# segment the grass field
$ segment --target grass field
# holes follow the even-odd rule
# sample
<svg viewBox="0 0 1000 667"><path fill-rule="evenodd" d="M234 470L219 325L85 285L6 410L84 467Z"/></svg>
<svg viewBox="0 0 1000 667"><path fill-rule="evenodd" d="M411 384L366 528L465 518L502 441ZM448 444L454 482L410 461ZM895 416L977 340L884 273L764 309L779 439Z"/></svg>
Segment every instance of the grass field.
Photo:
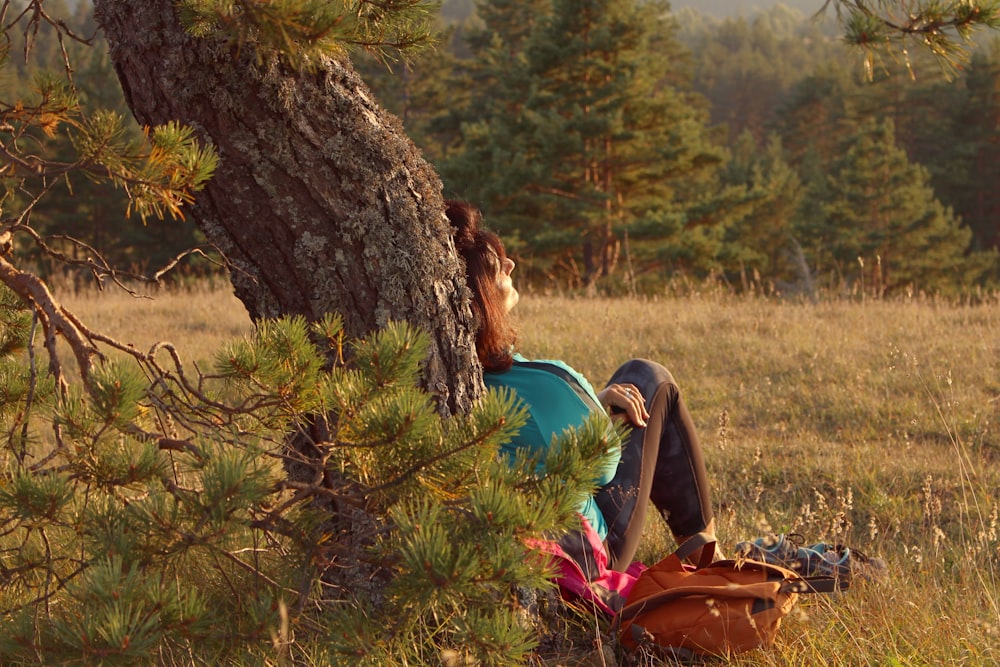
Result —
<svg viewBox="0 0 1000 667"><path fill-rule="evenodd" d="M802 534L809 542L841 542L888 563L885 580L855 587L845 595L802 601L783 627L775 647L732 660L738 665L993 665L1000 660L1000 296L972 306L926 298L892 301L832 301L790 303L708 289L701 293L655 299L583 299L525 294L519 307L522 352L529 357L564 359L600 386L624 359L639 356L659 360L674 372L700 430L712 482L722 548L771 532ZM175 343L186 360L207 360L220 342L251 328L244 309L225 288L162 294L148 301L113 294L66 299L86 322L142 349L163 338ZM658 518L651 520L640 556L648 563L672 549Z"/></svg>

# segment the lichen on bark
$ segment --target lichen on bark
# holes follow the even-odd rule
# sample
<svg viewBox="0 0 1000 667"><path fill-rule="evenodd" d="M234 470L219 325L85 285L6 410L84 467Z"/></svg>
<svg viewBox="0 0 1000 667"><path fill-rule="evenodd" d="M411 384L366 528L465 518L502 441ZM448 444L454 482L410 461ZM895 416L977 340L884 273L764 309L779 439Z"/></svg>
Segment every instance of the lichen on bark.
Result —
<svg viewBox="0 0 1000 667"><path fill-rule="evenodd" d="M231 261L234 290L254 319L293 314L315 319L332 310L344 315L348 335L361 336L394 320L405 320L431 334L433 342L426 368L427 385L448 411L466 411L482 392L481 372L477 361L463 267L452 246L438 176L407 137L399 121L381 108L346 59L326 59L314 73L291 70L276 58L259 61L251 48L236 48L219 39L191 37L180 26L171 0L94 0L95 16L107 35L113 61L132 111L141 124L156 125L173 119L191 126L219 151L220 167L189 213L210 240Z"/></svg>

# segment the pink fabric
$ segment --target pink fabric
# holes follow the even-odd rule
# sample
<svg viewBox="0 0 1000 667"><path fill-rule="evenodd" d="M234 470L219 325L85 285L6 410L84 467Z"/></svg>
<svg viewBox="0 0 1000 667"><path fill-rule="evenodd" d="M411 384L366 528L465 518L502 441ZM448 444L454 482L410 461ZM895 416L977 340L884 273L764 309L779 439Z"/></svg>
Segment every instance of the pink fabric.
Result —
<svg viewBox="0 0 1000 667"><path fill-rule="evenodd" d="M609 616L614 616L624 605L637 578L647 567L640 562L634 562L623 572L608 569L608 557L600 537L590 524L581 516L582 527L579 533L585 549L592 552L593 563L589 578L582 566L565 549L558 541L530 540L528 545L543 553L552 556L557 573L555 579L564 598L568 600L579 599L592 603Z"/></svg>

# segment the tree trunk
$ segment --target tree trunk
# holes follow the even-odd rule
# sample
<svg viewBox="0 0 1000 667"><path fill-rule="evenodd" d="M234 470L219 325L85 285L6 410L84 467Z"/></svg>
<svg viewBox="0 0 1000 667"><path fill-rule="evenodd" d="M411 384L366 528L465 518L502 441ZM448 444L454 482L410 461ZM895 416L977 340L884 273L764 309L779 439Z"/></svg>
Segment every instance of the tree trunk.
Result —
<svg viewBox="0 0 1000 667"><path fill-rule="evenodd" d="M325 61L315 74L302 74L276 62L259 63L251 47L238 48L219 39L191 37L179 24L172 0L94 0L95 17L105 32L127 102L141 125L155 125L174 120L190 126L217 148L221 160L214 176L188 213L229 261L235 292L254 320L281 315L302 315L311 321L330 311L342 313L349 335L362 335L395 320L405 320L429 333L433 342L426 369L427 386L450 412L465 411L480 394L482 386L462 265L453 249L438 177L404 133L399 121L379 107L346 59Z"/></svg>

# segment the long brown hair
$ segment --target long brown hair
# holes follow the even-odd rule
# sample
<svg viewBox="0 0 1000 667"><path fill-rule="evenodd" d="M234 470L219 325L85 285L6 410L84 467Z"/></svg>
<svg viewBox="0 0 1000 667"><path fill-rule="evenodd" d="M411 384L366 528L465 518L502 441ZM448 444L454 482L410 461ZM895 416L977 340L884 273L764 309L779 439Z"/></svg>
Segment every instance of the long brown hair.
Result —
<svg viewBox="0 0 1000 667"><path fill-rule="evenodd" d="M495 372L508 370L513 362L512 355L517 335L497 284L497 279L506 256L502 240L494 233L480 227L483 217L477 208L465 202L448 200L446 214L453 227L453 236L456 249L465 261L467 282L473 294L472 310L477 322L476 344L478 356L485 370Z"/></svg>

